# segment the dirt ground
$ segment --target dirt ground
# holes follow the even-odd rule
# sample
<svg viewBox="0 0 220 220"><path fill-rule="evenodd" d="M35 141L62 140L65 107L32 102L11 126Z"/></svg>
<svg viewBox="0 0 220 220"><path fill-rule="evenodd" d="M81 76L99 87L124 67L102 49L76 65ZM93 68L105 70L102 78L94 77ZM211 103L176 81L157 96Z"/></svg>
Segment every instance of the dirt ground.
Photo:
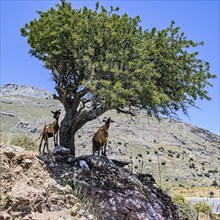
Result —
<svg viewBox="0 0 220 220"><path fill-rule="evenodd" d="M0 220L7 220L13 219L18 220L52 220L91 219L95 219L93 215L89 214L88 212L73 194L71 187L67 186L64 187L55 180L50 171L42 161L37 158L35 154L13 146L3 145L5 146L0 146Z"/></svg>

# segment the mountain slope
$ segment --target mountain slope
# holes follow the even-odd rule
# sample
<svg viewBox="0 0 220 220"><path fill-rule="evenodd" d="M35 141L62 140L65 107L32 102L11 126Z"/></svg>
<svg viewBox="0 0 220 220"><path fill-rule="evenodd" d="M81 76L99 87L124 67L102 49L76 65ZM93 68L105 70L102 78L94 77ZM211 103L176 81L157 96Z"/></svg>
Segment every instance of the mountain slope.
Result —
<svg viewBox="0 0 220 220"><path fill-rule="evenodd" d="M105 113L101 119L105 116L111 116L115 122L111 124L109 131L110 137L107 152L108 157L128 161L132 161L131 169L135 172L151 173L158 183L174 186L209 186L219 181L220 143L220 137L208 131L189 124L174 120L163 118L160 123L154 118L149 118L143 112L135 118L132 118L112 111ZM53 122L50 110L63 109L62 104L57 101L52 99L52 95L48 92L26 86L18 86L13 84L9 84L1 88L1 142L8 142L12 137L24 132L35 139L39 137L39 131L45 123ZM99 120L97 119L86 124L83 128L79 130L76 136L76 155L88 155L92 153L91 140L93 135L100 126ZM61 115L64 116L64 110Z"/></svg>

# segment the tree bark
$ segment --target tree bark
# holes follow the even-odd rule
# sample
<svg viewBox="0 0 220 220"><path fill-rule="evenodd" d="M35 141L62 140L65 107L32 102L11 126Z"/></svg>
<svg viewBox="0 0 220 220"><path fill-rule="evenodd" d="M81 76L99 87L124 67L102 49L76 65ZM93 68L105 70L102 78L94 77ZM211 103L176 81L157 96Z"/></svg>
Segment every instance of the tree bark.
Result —
<svg viewBox="0 0 220 220"><path fill-rule="evenodd" d="M75 115L72 115L71 111L67 111L62 121L61 120L60 129L60 145L66 147L70 149L71 154L75 157L75 138L74 138L76 131L74 124L75 123L72 123L74 116Z"/></svg>
<svg viewBox="0 0 220 220"><path fill-rule="evenodd" d="M75 135L78 130L89 121L90 121L101 115L105 112L111 109L107 108L100 107L95 110L85 110L81 112L77 112L73 111L70 109L66 110L65 116L61 122L60 129L60 145L66 147L70 149L70 153L75 157Z"/></svg>

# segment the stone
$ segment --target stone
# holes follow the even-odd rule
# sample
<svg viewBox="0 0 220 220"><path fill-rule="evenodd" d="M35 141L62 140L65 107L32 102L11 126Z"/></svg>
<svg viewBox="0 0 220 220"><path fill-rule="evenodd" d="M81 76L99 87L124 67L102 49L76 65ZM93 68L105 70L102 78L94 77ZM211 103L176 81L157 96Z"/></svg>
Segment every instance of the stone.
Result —
<svg viewBox="0 0 220 220"><path fill-rule="evenodd" d="M15 158L15 153L11 151L8 151L6 152L3 153L11 160L14 156Z"/></svg>
<svg viewBox="0 0 220 220"><path fill-rule="evenodd" d="M1 212L0 215L0 220L12 220L12 217L6 212Z"/></svg>
<svg viewBox="0 0 220 220"><path fill-rule="evenodd" d="M22 162L22 166L28 169L29 167L30 169L30 167L33 163L34 162L30 159L24 159Z"/></svg>
<svg viewBox="0 0 220 220"><path fill-rule="evenodd" d="M72 216L76 216L77 214L80 209L81 205L78 203L77 203L71 208L71 212L70 212Z"/></svg>

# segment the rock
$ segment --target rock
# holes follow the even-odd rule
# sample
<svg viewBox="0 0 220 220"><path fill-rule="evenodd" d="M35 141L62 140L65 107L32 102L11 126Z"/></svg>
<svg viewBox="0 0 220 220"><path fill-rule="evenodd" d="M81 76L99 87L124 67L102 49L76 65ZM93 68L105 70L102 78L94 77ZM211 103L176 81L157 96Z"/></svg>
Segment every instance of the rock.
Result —
<svg viewBox="0 0 220 220"><path fill-rule="evenodd" d="M32 164L33 163L31 159L24 159L23 161L22 159L22 164L21 165L26 168L29 169Z"/></svg>
<svg viewBox="0 0 220 220"><path fill-rule="evenodd" d="M1 115L12 117L16 117L17 116L11 113L4 112L0 112L0 116Z"/></svg>
<svg viewBox="0 0 220 220"><path fill-rule="evenodd" d="M87 219L89 220L93 220L94 219L93 214L92 216L91 214L87 216Z"/></svg>
<svg viewBox="0 0 220 220"><path fill-rule="evenodd" d="M0 215L0 220L12 220L12 217L6 212L1 212Z"/></svg>
<svg viewBox="0 0 220 220"><path fill-rule="evenodd" d="M72 216L76 216L77 214L80 209L81 205L78 203L76 203L71 209L71 214Z"/></svg>
<svg viewBox="0 0 220 220"><path fill-rule="evenodd" d="M85 215L86 211L82 209L81 208L78 212L79 216L81 216Z"/></svg>
<svg viewBox="0 0 220 220"><path fill-rule="evenodd" d="M11 160L14 156L15 158L15 153L11 151L8 151L6 152L3 153Z"/></svg>
<svg viewBox="0 0 220 220"><path fill-rule="evenodd" d="M127 165L131 164L131 160L123 160L111 159L112 162L116 165L120 167L123 167Z"/></svg>
<svg viewBox="0 0 220 220"><path fill-rule="evenodd" d="M53 155L56 155L54 156L59 155L64 156L65 155L69 155L70 154L70 150L71 149L60 146L56 146L53 150Z"/></svg>
<svg viewBox="0 0 220 220"><path fill-rule="evenodd" d="M49 92L45 90L41 90L33 87L31 86L22 85L18 85L10 83L11 84L7 84L2 87L1 88L1 92L3 96L11 96L15 95L20 96L30 97L42 99L52 99L53 97L53 95Z"/></svg>
<svg viewBox="0 0 220 220"><path fill-rule="evenodd" d="M81 186L81 191L86 193L87 196L94 201L94 206L99 210L100 214L104 220L131 219L139 220L148 219L168 219L172 220L181 219L175 205L172 202L171 198L154 186L155 181L151 175L142 174L136 175L132 175L127 171L116 166L112 161L105 157L92 155L76 158L74 158L75 164L78 163L78 165L74 167L75 177L69 174L63 176L67 182L70 176L70 181L74 178L74 184ZM79 215L80 205L76 203L71 210L71 216ZM86 176L84 170L85 166L87 170Z"/></svg>

